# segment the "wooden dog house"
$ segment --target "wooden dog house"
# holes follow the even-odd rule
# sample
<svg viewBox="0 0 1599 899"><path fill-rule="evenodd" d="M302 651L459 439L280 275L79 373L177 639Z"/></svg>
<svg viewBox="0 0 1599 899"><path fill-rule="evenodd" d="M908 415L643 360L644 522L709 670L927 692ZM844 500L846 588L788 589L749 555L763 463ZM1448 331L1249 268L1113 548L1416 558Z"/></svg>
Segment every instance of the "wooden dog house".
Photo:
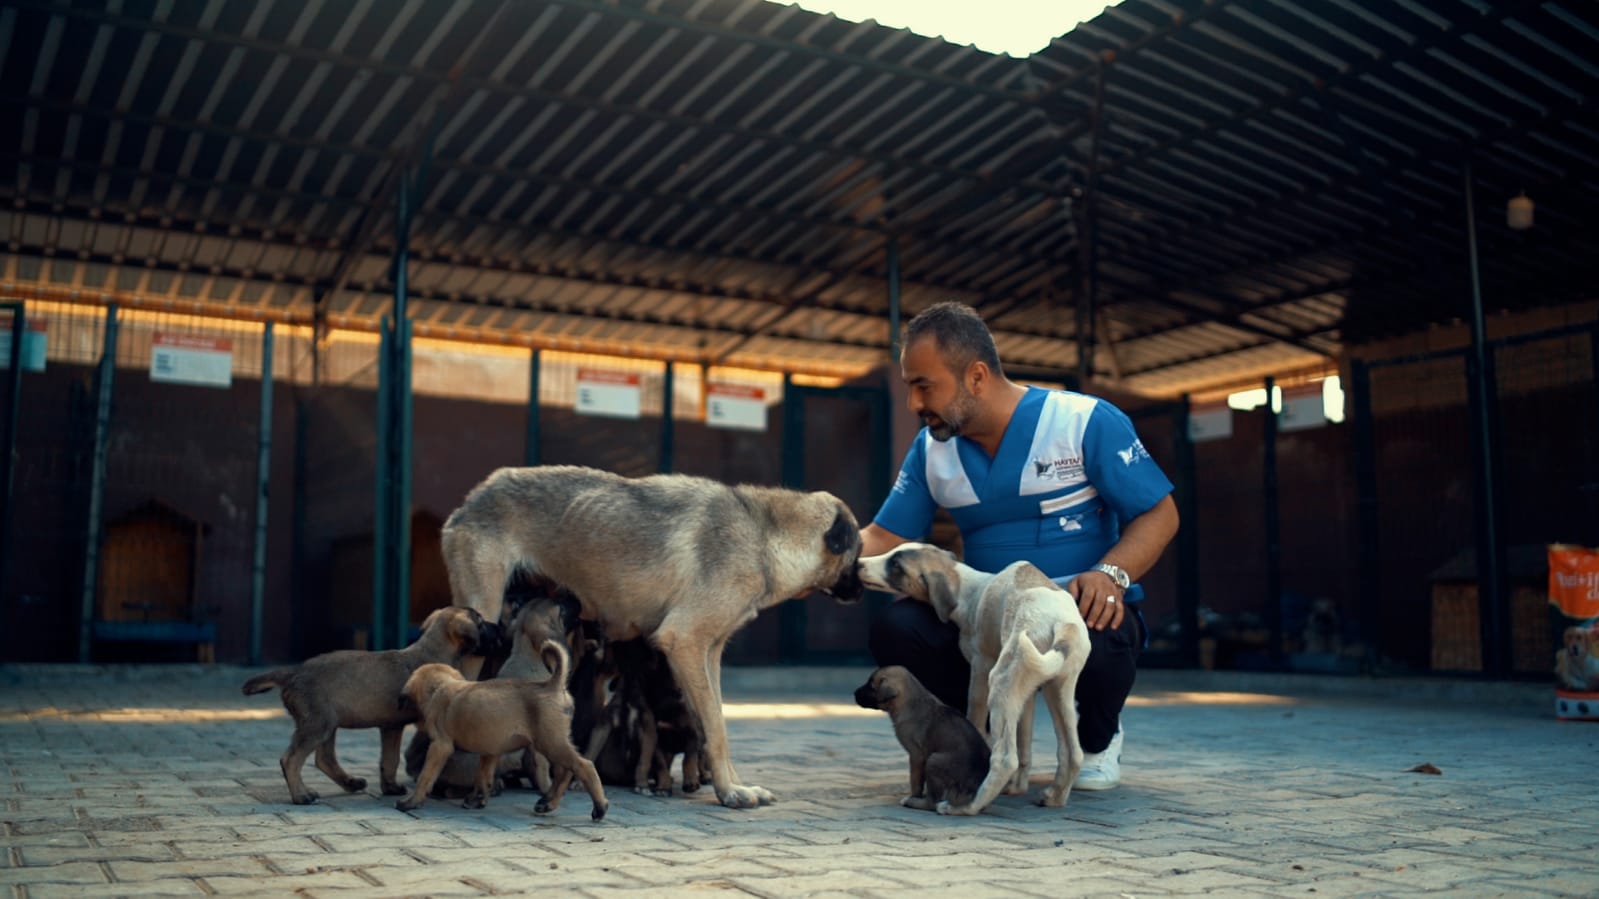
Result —
<svg viewBox="0 0 1599 899"><path fill-rule="evenodd" d="M198 589L201 554L208 525L153 497L109 521L105 527L98 570L98 600L92 632L96 640L112 642L196 643L199 661L209 663L214 659L215 621L204 620Z"/></svg>

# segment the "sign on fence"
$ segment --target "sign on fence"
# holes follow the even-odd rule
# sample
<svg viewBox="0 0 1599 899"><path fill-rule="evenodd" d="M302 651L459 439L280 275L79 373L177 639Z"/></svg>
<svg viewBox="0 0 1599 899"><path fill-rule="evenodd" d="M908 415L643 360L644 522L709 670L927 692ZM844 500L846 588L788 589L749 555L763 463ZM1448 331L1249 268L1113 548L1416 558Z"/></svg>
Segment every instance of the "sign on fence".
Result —
<svg viewBox="0 0 1599 899"><path fill-rule="evenodd" d="M1573 545L1551 544L1548 549L1550 619L1555 639L1556 714L1559 719L1599 720L1599 550Z"/></svg>
<svg viewBox="0 0 1599 899"><path fill-rule="evenodd" d="M577 376L577 401L574 409L579 413L604 417L635 419L641 416L640 389L641 379L640 374L588 368L579 368Z"/></svg>
<svg viewBox="0 0 1599 899"><path fill-rule="evenodd" d="M724 383L708 383L706 421L708 426L765 432L767 424L767 407L764 388Z"/></svg>
<svg viewBox="0 0 1599 899"><path fill-rule="evenodd" d="M1190 413L1189 420L1189 438L1193 443L1225 439L1232 435L1232 409L1224 403L1194 406Z"/></svg>
<svg viewBox="0 0 1599 899"><path fill-rule="evenodd" d="M1311 385L1283 388L1281 392L1281 411L1278 416L1278 431L1294 431L1322 427L1327 423L1322 384L1318 382Z"/></svg>
<svg viewBox="0 0 1599 899"><path fill-rule="evenodd" d="M151 381L226 388L231 386L231 339L200 335L157 332L153 335L150 369Z"/></svg>
<svg viewBox="0 0 1599 899"><path fill-rule="evenodd" d="M26 324L26 333L22 341L21 366L24 371L40 372L45 371L47 342L46 322L39 319L27 319ZM0 368L9 368L11 355L13 322L9 320L0 321Z"/></svg>

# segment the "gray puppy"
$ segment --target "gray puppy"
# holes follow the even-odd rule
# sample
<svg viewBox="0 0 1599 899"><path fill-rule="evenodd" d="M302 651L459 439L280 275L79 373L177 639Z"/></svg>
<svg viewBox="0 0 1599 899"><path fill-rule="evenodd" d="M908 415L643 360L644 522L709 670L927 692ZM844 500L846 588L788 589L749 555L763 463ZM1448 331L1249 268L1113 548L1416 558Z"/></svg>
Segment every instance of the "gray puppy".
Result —
<svg viewBox="0 0 1599 899"><path fill-rule="evenodd" d="M854 694L858 706L888 711L898 740L910 755L910 793L900 801L902 806L923 810L935 810L940 800L961 806L973 800L989 769L990 751L979 731L959 712L934 696L905 667L893 666L877 669Z"/></svg>

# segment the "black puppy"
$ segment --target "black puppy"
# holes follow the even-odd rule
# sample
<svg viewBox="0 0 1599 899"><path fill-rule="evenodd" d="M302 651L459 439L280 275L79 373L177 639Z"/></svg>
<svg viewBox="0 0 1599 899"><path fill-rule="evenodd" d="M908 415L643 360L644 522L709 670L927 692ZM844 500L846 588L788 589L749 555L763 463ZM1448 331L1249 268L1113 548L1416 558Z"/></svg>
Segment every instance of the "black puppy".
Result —
<svg viewBox="0 0 1599 899"><path fill-rule="evenodd" d="M893 666L877 669L854 694L857 704L864 708L879 709L889 713L897 738L909 754L910 793L900 801L903 807L935 811L942 803L957 806L969 804L989 771L990 750L976 727L955 709L936 698L905 667Z"/></svg>

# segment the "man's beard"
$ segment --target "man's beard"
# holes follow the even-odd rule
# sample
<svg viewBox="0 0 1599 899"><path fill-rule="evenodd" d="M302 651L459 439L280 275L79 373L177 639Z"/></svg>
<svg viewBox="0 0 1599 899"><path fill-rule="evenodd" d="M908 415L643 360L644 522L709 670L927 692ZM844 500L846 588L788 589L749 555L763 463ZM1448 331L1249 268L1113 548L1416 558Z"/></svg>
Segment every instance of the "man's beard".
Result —
<svg viewBox="0 0 1599 899"><path fill-rule="evenodd" d="M921 416L932 437L939 442L946 442L955 436L963 434L976 410L976 400L974 395L961 388L957 396L942 414L924 412Z"/></svg>

